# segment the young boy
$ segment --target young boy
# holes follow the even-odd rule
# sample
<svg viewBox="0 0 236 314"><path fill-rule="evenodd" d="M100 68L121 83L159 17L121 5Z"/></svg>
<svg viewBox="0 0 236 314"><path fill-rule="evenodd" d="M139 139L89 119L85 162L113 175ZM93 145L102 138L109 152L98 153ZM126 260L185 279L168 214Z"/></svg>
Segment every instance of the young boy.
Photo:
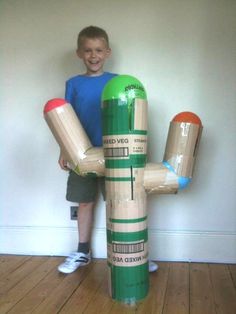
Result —
<svg viewBox="0 0 236 314"><path fill-rule="evenodd" d="M70 79L66 83L66 87L65 98L73 107L81 122L93 146L102 147L101 103L101 97L102 91L107 82L117 74L102 71L103 67L111 52L109 45L109 41L107 33L100 27L90 26L83 29L78 35L77 50L77 55L83 62L86 68L86 73L81 75L76 76ZM75 202L79 204L77 212L77 219L79 238L78 252L72 253L62 264L58 266L58 270L63 273L70 273L76 270L78 267L87 265L91 260L90 241L93 222L93 212L95 207L99 183L104 196L105 185L103 178L82 177L70 170L67 185L67 191L66 198L68 201ZM60 167L64 170L68 170L67 162L60 153L59 162ZM149 270L154 272L157 268L156 264L149 264ZM150 270L150 265L153 268Z"/></svg>

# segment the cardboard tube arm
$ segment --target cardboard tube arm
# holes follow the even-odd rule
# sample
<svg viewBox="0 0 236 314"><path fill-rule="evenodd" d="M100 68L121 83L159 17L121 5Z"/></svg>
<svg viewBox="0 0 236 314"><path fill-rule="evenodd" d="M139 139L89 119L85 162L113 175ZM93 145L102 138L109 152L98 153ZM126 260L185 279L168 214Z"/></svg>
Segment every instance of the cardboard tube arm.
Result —
<svg viewBox="0 0 236 314"><path fill-rule="evenodd" d="M188 178L192 177L200 140L202 131L202 124L200 118L195 114L191 112L183 112L176 115L173 119L170 124L166 145L163 161L168 169L176 173L179 177ZM184 187L184 181L183 184Z"/></svg>
<svg viewBox="0 0 236 314"><path fill-rule="evenodd" d="M191 182L191 178L178 176L174 171L174 169L166 162L156 164L152 163L148 163L145 168L144 173L144 188L148 194L177 194L178 190L182 190L188 187L189 183Z"/></svg>
<svg viewBox="0 0 236 314"><path fill-rule="evenodd" d="M62 155L67 162L69 167L78 174L84 176L91 174L98 176L104 176L104 164L103 147L93 147L79 120L74 111L73 107L63 99L57 98L48 101L44 108L44 116L47 123L60 147Z"/></svg>
<svg viewBox="0 0 236 314"><path fill-rule="evenodd" d="M76 168L73 170L77 173L83 176L89 175L93 174L97 176L104 176L105 172L105 162L104 158L103 149L102 147L92 147L85 152L85 158L84 158L78 162Z"/></svg>
<svg viewBox="0 0 236 314"><path fill-rule="evenodd" d="M179 185L178 182L178 178L176 174L168 169L163 163L147 163L145 168L144 171L144 187L147 193L150 194L176 194L178 190Z"/></svg>
<svg viewBox="0 0 236 314"><path fill-rule="evenodd" d="M178 189L181 190L182 190L188 187L189 183L191 182L191 178L188 177L178 176L177 175L175 172L174 168L167 162L165 161L163 161L163 165L170 171L174 173L177 177L178 181Z"/></svg>
<svg viewBox="0 0 236 314"><path fill-rule="evenodd" d="M176 115L170 123L166 146L163 162L158 164L147 164L144 173L144 186L148 194L149 193L155 193L159 194L166 193L177 193L177 191L187 188L191 180L201 135L202 131L202 124L200 118L195 114L191 112L183 112Z"/></svg>

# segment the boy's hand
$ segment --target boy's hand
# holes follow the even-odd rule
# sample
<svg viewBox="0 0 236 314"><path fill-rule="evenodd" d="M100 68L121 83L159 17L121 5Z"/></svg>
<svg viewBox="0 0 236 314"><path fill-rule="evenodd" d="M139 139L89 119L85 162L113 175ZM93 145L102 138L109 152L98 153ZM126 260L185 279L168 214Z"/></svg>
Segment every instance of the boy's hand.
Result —
<svg viewBox="0 0 236 314"><path fill-rule="evenodd" d="M66 171L69 171L69 169L67 165L67 162L64 158L62 154L60 154L58 162L61 168L62 169Z"/></svg>

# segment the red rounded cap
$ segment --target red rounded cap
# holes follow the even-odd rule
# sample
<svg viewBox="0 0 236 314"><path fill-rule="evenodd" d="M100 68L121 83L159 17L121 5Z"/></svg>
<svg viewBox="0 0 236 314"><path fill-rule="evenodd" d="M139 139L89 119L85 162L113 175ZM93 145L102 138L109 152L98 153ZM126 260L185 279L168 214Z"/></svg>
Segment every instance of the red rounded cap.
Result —
<svg viewBox="0 0 236 314"><path fill-rule="evenodd" d="M189 112L185 111L187 112L182 112L178 114L174 117L172 121L175 122L183 122L196 124L200 126L202 126L202 123L199 117L195 114L191 112Z"/></svg>
<svg viewBox="0 0 236 314"><path fill-rule="evenodd" d="M46 113L60 106L62 106L68 102L64 99L60 98L55 98L50 100L45 104L44 109L44 113Z"/></svg>

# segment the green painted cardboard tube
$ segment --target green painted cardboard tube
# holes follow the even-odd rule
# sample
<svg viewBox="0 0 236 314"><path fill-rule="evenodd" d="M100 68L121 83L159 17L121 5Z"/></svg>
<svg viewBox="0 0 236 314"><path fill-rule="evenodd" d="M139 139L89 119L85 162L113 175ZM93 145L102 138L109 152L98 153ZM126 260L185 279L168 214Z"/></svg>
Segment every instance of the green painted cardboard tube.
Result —
<svg viewBox="0 0 236 314"><path fill-rule="evenodd" d="M107 239L108 261L110 293L113 299L126 303L134 303L146 297L149 287L148 260L148 235L147 224L146 195L143 184L144 168L146 164L147 152L147 101L145 89L139 80L131 76L125 75L119 75L108 82L103 91L102 100L103 143L105 162L106 196L107 224Z"/></svg>

